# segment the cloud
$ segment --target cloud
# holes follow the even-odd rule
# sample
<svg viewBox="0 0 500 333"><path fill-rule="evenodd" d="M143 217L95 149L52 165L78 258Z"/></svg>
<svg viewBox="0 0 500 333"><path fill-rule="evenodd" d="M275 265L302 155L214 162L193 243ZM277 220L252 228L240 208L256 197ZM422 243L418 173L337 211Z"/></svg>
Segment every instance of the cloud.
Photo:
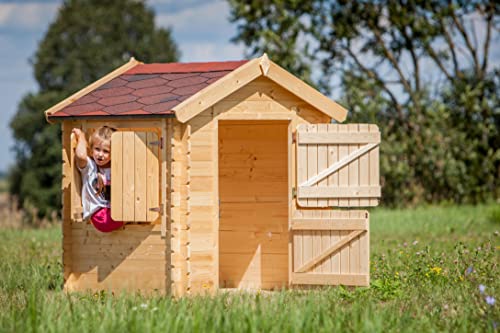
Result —
<svg viewBox="0 0 500 333"><path fill-rule="evenodd" d="M168 12L157 12L156 21L157 25L164 27L172 27L174 33L177 38L185 38L202 40L208 38L222 38L228 41L232 37L234 29L228 21L229 11L228 3L218 0L214 1L197 3L190 7L186 7L178 11Z"/></svg>
<svg viewBox="0 0 500 333"><path fill-rule="evenodd" d="M244 49L242 46L221 42L202 42L194 41L192 42L180 42L178 43L182 53L182 61L187 62L195 62L216 61L239 60L243 59L243 53Z"/></svg>
<svg viewBox="0 0 500 333"><path fill-rule="evenodd" d="M14 29L27 30L31 31L41 29L45 30L47 26L47 22L51 21L60 5L59 2L31 2L29 3L0 3L0 28L5 29L9 28Z"/></svg>
<svg viewBox="0 0 500 333"><path fill-rule="evenodd" d="M209 1L201 1L193 0L188 3L190 4L183 7L169 8L157 7L156 24L162 27L168 27L172 28L172 34L182 53L182 61L217 61L242 59L244 48L240 45L235 45L229 41L235 34L235 29L228 20L229 12L229 5L224 1L219 0Z"/></svg>

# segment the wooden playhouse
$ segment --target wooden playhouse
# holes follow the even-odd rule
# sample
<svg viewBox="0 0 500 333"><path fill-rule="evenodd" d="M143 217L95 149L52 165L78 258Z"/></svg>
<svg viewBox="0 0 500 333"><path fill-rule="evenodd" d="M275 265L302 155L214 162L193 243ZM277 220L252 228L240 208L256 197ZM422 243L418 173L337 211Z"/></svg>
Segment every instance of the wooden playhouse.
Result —
<svg viewBox="0 0 500 333"><path fill-rule="evenodd" d="M306 285L346 285L365 286L369 284L369 213L359 207L376 206L380 195L378 146L381 138L377 126L369 124L337 124L345 120L346 110L271 61L265 56L250 61L194 63L143 64L133 59L121 67L46 111L47 121L62 125L63 257L65 290L138 290L149 292L171 293L176 296L215 291L220 288L255 288L270 289ZM78 126L88 135L103 124L117 129L112 138L112 185L111 203L113 219L127 222L122 229L109 233L100 233L90 224L82 221L80 178L75 166L71 129Z"/></svg>

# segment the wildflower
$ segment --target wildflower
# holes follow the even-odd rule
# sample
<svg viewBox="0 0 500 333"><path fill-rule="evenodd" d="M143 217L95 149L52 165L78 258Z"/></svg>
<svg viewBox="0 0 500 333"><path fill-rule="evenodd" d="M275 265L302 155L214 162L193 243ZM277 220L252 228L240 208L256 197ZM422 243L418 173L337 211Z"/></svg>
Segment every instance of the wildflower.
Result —
<svg viewBox="0 0 500 333"><path fill-rule="evenodd" d="M484 285L480 284L479 286L479 290L482 295L485 291L486 287Z"/></svg>
<svg viewBox="0 0 500 333"><path fill-rule="evenodd" d="M492 296L486 296L485 299L486 303L491 306L493 306L495 303L495 298Z"/></svg>
<svg viewBox="0 0 500 333"><path fill-rule="evenodd" d="M472 273L473 271L473 266L469 266L466 271L465 274L466 275L468 275Z"/></svg>
<svg viewBox="0 0 500 333"><path fill-rule="evenodd" d="M442 270L442 268L440 267L436 267L438 266L431 268L431 271L437 275L440 275Z"/></svg>
<svg viewBox="0 0 500 333"><path fill-rule="evenodd" d="M142 303L140 306L141 308L145 309L149 306L145 303Z"/></svg>
<svg viewBox="0 0 500 333"><path fill-rule="evenodd" d="M155 306L154 309L153 307L151 311L154 312L158 310L157 306L156 308Z"/></svg>
<svg viewBox="0 0 500 333"><path fill-rule="evenodd" d="M133 308L130 310L135 311L137 310L137 307L133 306L135 307L131 307Z"/></svg>
<svg viewBox="0 0 500 333"><path fill-rule="evenodd" d="M411 244L414 246L418 244L418 241L416 240Z"/></svg>
<svg viewBox="0 0 500 333"><path fill-rule="evenodd" d="M404 242L403 245L405 247L407 247L408 243L407 245L407 242Z"/></svg>

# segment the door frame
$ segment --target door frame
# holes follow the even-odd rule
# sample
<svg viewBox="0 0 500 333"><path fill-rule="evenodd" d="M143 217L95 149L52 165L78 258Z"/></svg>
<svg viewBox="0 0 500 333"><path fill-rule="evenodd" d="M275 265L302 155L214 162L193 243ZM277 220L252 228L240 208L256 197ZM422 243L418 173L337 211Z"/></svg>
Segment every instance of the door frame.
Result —
<svg viewBox="0 0 500 333"><path fill-rule="evenodd" d="M258 119L250 119L237 115L225 115L223 119L214 119L215 142L217 142L213 153L214 155L215 178L214 195L216 199L217 210L216 219L216 226L215 249L216 247L215 260L216 276L215 280L217 287L216 289L220 289L219 281L220 265L219 261L220 247L219 239L220 227L220 214L219 175L219 122L243 121L259 123L273 121L278 122L287 123L287 154L288 192L288 215L287 219L288 225L288 286L291 286L292 276L293 253L292 242L293 239L291 230L292 216L293 211L292 207L293 203L293 189L295 177L294 178L295 167L292 160L295 156L295 149L293 149L295 144L293 135L294 129L292 125L292 116L280 117L273 116L267 117L262 117L262 113Z"/></svg>

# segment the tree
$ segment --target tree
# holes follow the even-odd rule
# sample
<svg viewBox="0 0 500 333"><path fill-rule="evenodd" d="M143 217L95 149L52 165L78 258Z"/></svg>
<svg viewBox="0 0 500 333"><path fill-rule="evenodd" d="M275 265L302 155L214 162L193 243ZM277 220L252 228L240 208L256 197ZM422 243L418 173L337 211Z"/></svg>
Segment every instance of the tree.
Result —
<svg viewBox="0 0 500 333"><path fill-rule="evenodd" d="M492 43L499 37L500 19L500 5L493 1L347 1L319 0L304 1L266 0L249 2L237 0L228 0L231 6L231 21L237 24L238 32L233 41L245 43L251 56L265 52L281 63L281 53L293 58L293 62L286 61L281 65L300 76L304 73L318 72L312 81L325 93L331 94L335 87L333 83L340 81L342 88L341 100L351 111L351 121L374 121L380 125L385 143L382 147L382 170L385 181L384 197L388 203L450 200L458 202L476 202L500 195L500 141L500 126L498 68L494 68L490 60ZM288 27L293 27L294 34L284 34Z"/></svg>
<svg viewBox="0 0 500 333"><path fill-rule="evenodd" d="M61 162L60 126L47 124L43 111L75 92L120 66L132 56L144 62L170 62L177 61L179 52L168 29L154 28L154 13L140 1L124 0L101 1L97 0L66 0L62 5L55 20L50 26L32 61L36 80L39 88L37 93L28 93L19 104L17 112L10 124L15 140L16 164L10 171L10 192L18 197L21 205L29 203L39 209L39 215L45 215L61 206L61 192L60 188Z"/></svg>

